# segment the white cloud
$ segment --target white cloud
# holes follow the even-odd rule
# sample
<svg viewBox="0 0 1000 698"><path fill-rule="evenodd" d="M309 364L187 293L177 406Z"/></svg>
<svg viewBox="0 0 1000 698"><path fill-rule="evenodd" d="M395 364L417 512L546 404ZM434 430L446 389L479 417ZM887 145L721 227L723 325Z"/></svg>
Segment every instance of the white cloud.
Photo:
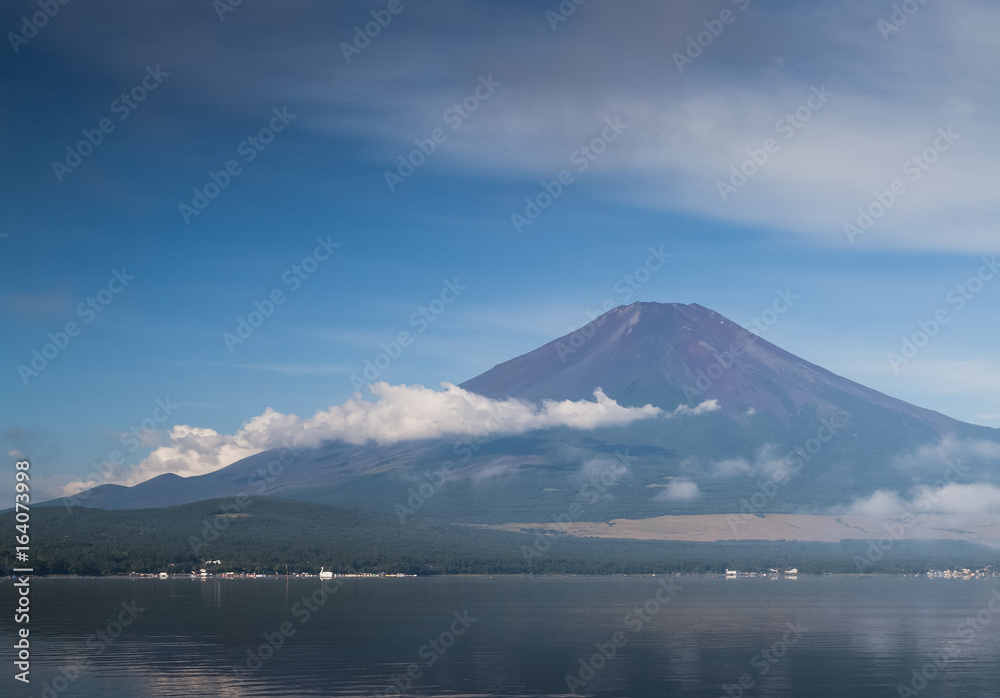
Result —
<svg viewBox="0 0 1000 698"><path fill-rule="evenodd" d="M917 471L937 471L943 474L954 464L960 464L961 473L971 465L1000 466L1000 443L986 440L960 439L945 437L941 441L920 446L914 452L897 456L894 460L894 465L898 468Z"/></svg>
<svg viewBox="0 0 1000 698"><path fill-rule="evenodd" d="M850 505L839 510L845 513L885 518L898 518L905 515L924 514L949 514L968 515L1000 513L1000 488L990 483L976 484L949 484L936 488L921 486L913 488L910 492L910 499L906 499L897 492L888 490L878 490L867 497L857 499Z"/></svg>
<svg viewBox="0 0 1000 698"><path fill-rule="evenodd" d="M579 474L579 481L600 481L609 484L616 481L632 471L625 460L606 457L597 457L589 459L581 468Z"/></svg>
<svg viewBox="0 0 1000 698"><path fill-rule="evenodd" d="M517 434L539 429L562 427L587 430L607 426L624 425L640 419L678 415L700 415L718 408L711 400L692 408L685 406L667 414L655 406L622 407L597 388L594 401L544 401L538 405L515 399L493 400L445 382L439 392L422 386L391 385L381 382L371 386L375 401L364 400L359 393L343 404L318 412L308 419L282 414L270 409L246 422L235 435L220 434L211 429L179 425L168 431L169 444L156 449L138 465L122 470L105 481L131 486L167 472L186 477L208 473L265 450L289 446L307 448L338 439L353 444L387 444L405 440L471 436L478 433ZM68 483L64 491L68 496L102 483L93 481Z"/></svg>
<svg viewBox="0 0 1000 698"><path fill-rule="evenodd" d="M715 474L728 477L751 475L764 477L778 481L783 481L793 473L791 457L787 454L782 454L780 448L774 444L768 443L760 447L755 454L753 463L742 457L715 462L713 468Z"/></svg>
<svg viewBox="0 0 1000 698"><path fill-rule="evenodd" d="M938 488L923 486L913 489L913 505L917 512L951 514L971 514L1000 513L1000 488L992 484L983 483L979 484L948 484Z"/></svg>
<svg viewBox="0 0 1000 698"><path fill-rule="evenodd" d="M706 400L700 403L693 408L686 405L680 405L673 411L672 415L698 415L718 411L720 406L715 398L710 400Z"/></svg>
<svg viewBox="0 0 1000 698"><path fill-rule="evenodd" d="M701 494L697 484L689 480L683 479L674 479L667 484L664 492L658 495L657 499L672 501L690 501L696 499Z"/></svg>
<svg viewBox="0 0 1000 698"><path fill-rule="evenodd" d="M714 467L716 473L723 476L736 476L747 475L753 472L753 468L749 462L743 458L736 458L715 462Z"/></svg>
<svg viewBox="0 0 1000 698"><path fill-rule="evenodd" d="M846 513L857 515L871 516L881 518L895 518L907 512L909 508L897 492L885 490L878 490L867 497L857 499L847 507Z"/></svg>
<svg viewBox="0 0 1000 698"><path fill-rule="evenodd" d="M463 128L465 137L450 139L440 164L466 171L489 165L535 177L548 175L566 165L566 153L590 141L608 116L618 116L628 127L620 142L612 143L594 170L616 182L601 189L608 198L808 235L833 245L849 244L841 226L899 178L908 190L858 243L866 246L983 251L995 249L994 224L999 207L991 187L1000 145L991 117L998 102L985 66L997 66L991 39L1000 25L1000 13L994 4L976 0L921 6L921 16L885 41L874 24L887 10L856 0L837 5L837 11L805 3L776 12L757 6L742 15L721 41L681 75L675 72L670 53L683 47L685 34L697 33L708 12L698 3L647 4L636 13L644 27L595 6L574 15L572 29L559 35L560 60L541 74L532 60L510 60L495 67L505 83L501 93ZM370 129L408 145L439 104L450 104L459 85L412 81L412 86L392 84L379 111L400 115L335 124L336 130ZM725 203L715 186L769 137L781 148ZM808 36L845 53L828 62L794 55L795 47L780 42L785 52L777 63L766 37ZM902 164L933 145L939 128L952 128L960 137L916 182L902 172ZM823 85L834 94L787 141L776 129L777 121L807 101L813 87ZM649 56L661 69L651 90L651 77L621 62L633 51ZM362 93L357 88L330 97L347 103ZM787 64L810 60L810 71L786 70ZM439 66L431 60L419 72L434 72ZM739 55L747 69L734 67L732 55ZM377 75L346 76L360 83ZM550 37L526 36L525 41L549 41Z"/></svg>

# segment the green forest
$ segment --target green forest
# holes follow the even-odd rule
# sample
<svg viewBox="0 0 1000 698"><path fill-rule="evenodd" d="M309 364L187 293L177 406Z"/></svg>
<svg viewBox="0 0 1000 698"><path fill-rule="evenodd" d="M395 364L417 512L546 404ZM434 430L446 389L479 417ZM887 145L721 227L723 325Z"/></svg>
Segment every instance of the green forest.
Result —
<svg viewBox="0 0 1000 698"><path fill-rule="evenodd" d="M443 525L412 518L401 524L395 516L277 498L243 498L206 501L158 509L128 510L52 507L32 508L30 524L30 562L37 575L111 575L165 572L180 574L205 567L208 560L221 561L211 567L220 572L256 573L317 572L321 567L342 573L471 574L622 574L688 572L722 572L728 567L752 572L797 567L801 573L922 573L932 568L1000 566L1000 553L985 547L956 541L927 542L897 541L872 555L872 544L863 540L828 543L752 541L703 543L616 540L568 537L555 530L544 533L514 533L460 525ZM0 571L7 576L15 565L12 545L3 550ZM0 514L0 526L14 532L14 513Z"/></svg>

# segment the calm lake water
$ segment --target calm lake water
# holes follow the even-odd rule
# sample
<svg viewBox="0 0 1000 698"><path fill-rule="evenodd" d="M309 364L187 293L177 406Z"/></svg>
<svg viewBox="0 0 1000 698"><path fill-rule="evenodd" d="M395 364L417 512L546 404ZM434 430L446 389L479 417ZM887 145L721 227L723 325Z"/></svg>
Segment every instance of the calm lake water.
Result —
<svg viewBox="0 0 1000 698"><path fill-rule="evenodd" d="M195 580L34 579L31 586L31 690L12 679L14 589L10 579L0 585L4 696L334 696L397 695L451 695L528 696L570 694L567 675L580 695L651 696L893 697L902 683L921 696L1000 697L1000 612L1000 579L962 580L891 577L801 577L797 580L649 577L620 578L430 578L333 580L325 597L319 580Z"/></svg>

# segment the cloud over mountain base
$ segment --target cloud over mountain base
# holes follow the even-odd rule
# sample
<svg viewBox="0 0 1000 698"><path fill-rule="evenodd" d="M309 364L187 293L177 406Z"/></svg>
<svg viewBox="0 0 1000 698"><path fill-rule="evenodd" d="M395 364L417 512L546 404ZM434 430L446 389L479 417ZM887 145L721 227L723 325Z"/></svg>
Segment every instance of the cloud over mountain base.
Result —
<svg viewBox="0 0 1000 698"><path fill-rule="evenodd" d="M594 393L594 401L546 400L536 404L517 399L494 400L468 391L449 383L442 383L443 390L378 382L370 388L376 400L366 400L358 393L345 403L318 412L307 420L270 409L246 422L238 432L229 436L210 429L178 424L168 432L169 444L156 449L138 465L113 471L113 476L69 483L63 491L68 496L100 484L111 483L131 486L165 473L172 473L185 477L206 474L263 451L286 447L309 448L334 440L360 445L372 442L383 445L407 440L468 437L478 434L519 434L534 430L561 427L586 430L607 426L625 425L640 419L701 414L719 409L716 401L707 401L693 409L685 407L668 414L655 406L624 407L606 396L599 387Z"/></svg>

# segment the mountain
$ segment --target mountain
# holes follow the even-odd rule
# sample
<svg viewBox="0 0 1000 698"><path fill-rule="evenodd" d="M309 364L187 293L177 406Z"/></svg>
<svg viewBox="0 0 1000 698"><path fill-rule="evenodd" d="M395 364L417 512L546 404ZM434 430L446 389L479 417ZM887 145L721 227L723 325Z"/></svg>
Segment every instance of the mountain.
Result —
<svg viewBox="0 0 1000 698"><path fill-rule="evenodd" d="M277 452L261 453L200 477L163 476L130 488L106 484L80 496L87 506L112 509L166 506L247 493L342 505L451 522L491 523L545 521L573 510L588 482L613 470L615 475L574 519L603 520L685 514L736 512L776 473L793 465L798 473L769 495L757 513L822 512L885 488L901 492L941 479L945 464L915 465L904 457L930 445L986 441L1000 444L999 430L967 424L879 393L792 355L707 308L694 304L636 303L611 310L580 329L462 383L461 388L496 399L513 397L528 401L592 399L595 388L625 406L655 405L667 412L663 417L590 430L547 429L516 436L494 435L459 443L444 439L362 446L333 442L300 454L293 462L279 463ZM962 475L970 482L998 480L997 462L982 458L969 463ZM434 474L450 461L447 482Z"/></svg>
<svg viewBox="0 0 1000 698"><path fill-rule="evenodd" d="M526 559L522 549L535 543L535 533L496 531L477 526L445 526L414 520L401 527L395 516L272 497L248 497L237 505L227 498L153 509L123 510L40 508L32 514L31 527L36 539L46 541L31 552L34 575L101 575L161 572L184 575L194 570L268 573L318 572L322 566L341 572L432 574L619 574L715 571L721 574L728 566L749 571L796 567L805 572L856 572L854 557L867 555L870 543L854 540L838 543L747 541L733 542L636 541L566 538L545 555ZM970 541L946 540L926 543L902 540L865 571L922 572L930 565L949 568L980 567L996 563L996 553ZM0 553L0 575L7 577L20 567L12 547ZM15 511L0 514L0 526L14 531Z"/></svg>
<svg viewBox="0 0 1000 698"><path fill-rule="evenodd" d="M961 423L935 412L916 407L838 376L785 351L709 309L696 304L636 303L611 310L579 330L502 364L460 385L466 389L491 398L515 397L533 401L544 399L588 399L597 386L622 405L635 406L649 403L668 410L703 399L718 399L723 413L741 423L747 423L745 412L750 409L786 424L809 409L826 418L848 418L859 402L912 422L909 426L942 436L961 430Z"/></svg>

